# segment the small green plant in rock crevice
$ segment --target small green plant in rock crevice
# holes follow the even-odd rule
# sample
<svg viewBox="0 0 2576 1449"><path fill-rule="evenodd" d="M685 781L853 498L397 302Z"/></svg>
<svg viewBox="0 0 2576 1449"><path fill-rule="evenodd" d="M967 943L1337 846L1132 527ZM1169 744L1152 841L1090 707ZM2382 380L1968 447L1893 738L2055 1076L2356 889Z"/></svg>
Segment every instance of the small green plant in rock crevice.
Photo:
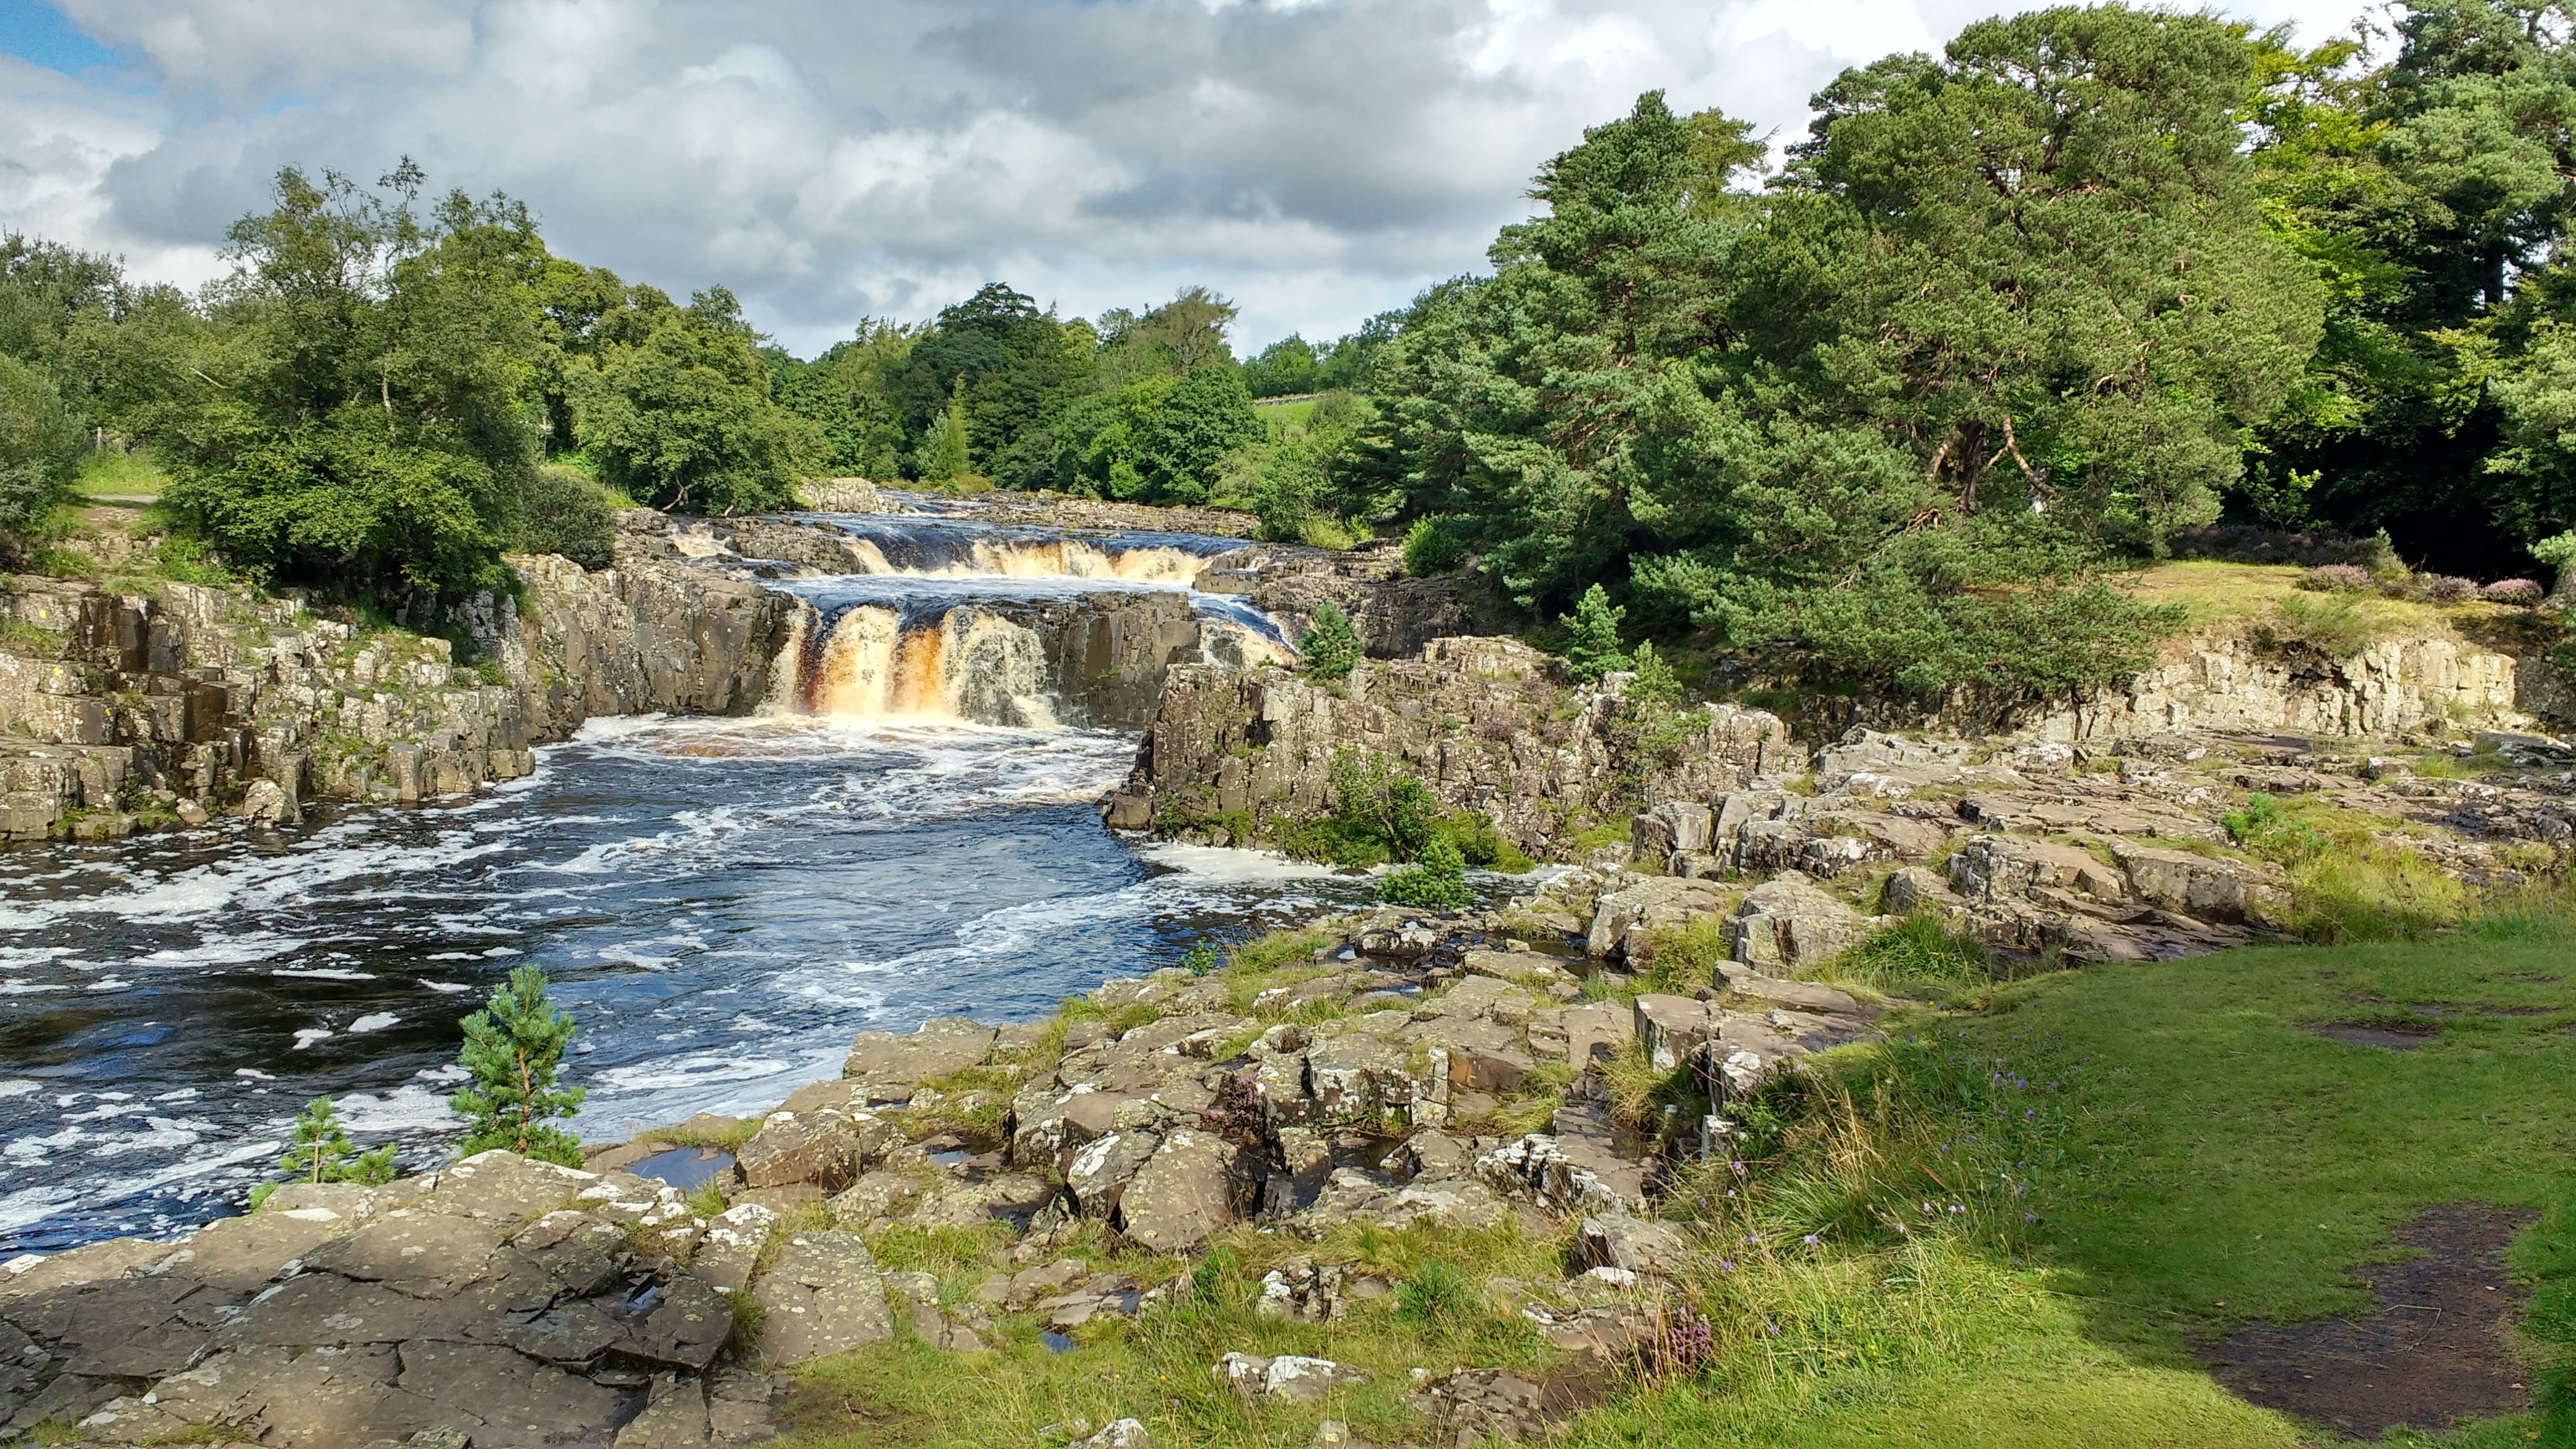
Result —
<svg viewBox="0 0 2576 1449"><path fill-rule="evenodd" d="M470 1124L460 1157L501 1148L535 1159L578 1167L582 1162L578 1137L551 1122L574 1115L587 1091L555 1084L562 1056L576 1028L570 1017L552 1009L543 972L531 963L518 968L494 994L487 1008L463 1020L466 1042L459 1059L474 1084L455 1094L450 1103Z"/></svg>
<svg viewBox="0 0 2576 1449"><path fill-rule="evenodd" d="M1631 661L1619 642L1618 630L1626 610L1612 605L1603 587L1595 582L1579 599L1575 613L1560 619L1570 634L1565 653L1572 674L1587 682L1596 681L1609 672L1628 668Z"/></svg>

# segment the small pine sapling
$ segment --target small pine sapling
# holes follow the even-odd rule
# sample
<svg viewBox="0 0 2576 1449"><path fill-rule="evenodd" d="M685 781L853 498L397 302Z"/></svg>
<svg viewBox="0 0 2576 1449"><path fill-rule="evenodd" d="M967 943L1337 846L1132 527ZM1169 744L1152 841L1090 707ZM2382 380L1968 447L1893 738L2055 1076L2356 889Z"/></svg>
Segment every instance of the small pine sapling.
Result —
<svg viewBox="0 0 2576 1449"><path fill-rule="evenodd" d="M1299 636L1298 645L1304 671L1313 678L1329 682L1347 679L1363 654L1362 642L1347 614L1335 603L1326 600L1315 611L1310 626Z"/></svg>
<svg viewBox="0 0 2576 1449"><path fill-rule="evenodd" d="M347 1182L375 1185L392 1180L396 1148L391 1144L360 1153L348 1135L330 1097L316 1097L303 1111L292 1128L289 1150L279 1160L279 1169L292 1180L316 1184Z"/></svg>
<svg viewBox="0 0 2576 1449"><path fill-rule="evenodd" d="M1380 885L1380 897L1388 903L1428 910L1460 910L1473 903L1474 897L1466 881L1464 855L1446 833L1434 834L1414 863L1387 875Z"/></svg>
<svg viewBox="0 0 2576 1449"><path fill-rule="evenodd" d="M1625 691L1629 698L1666 706L1679 706L1683 700L1683 688L1677 675L1649 641L1638 644L1632 660L1635 676Z"/></svg>
<svg viewBox="0 0 2576 1449"><path fill-rule="evenodd" d="M543 972L532 963L518 968L494 994L487 1008L464 1020L465 1043L459 1060L473 1082L451 1098L452 1107L469 1122L469 1133L459 1150L462 1156L503 1148L533 1159L578 1167L582 1162L578 1137L550 1123L575 1114L587 1091L555 1085L562 1055L576 1028L571 1017L552 1009Z"/></svg>
<svg viewBox="0 0 2576 1449"><path fill-rule="evenodd" d="M1575 613L1559 620L1570 633L1565 655L1576 678L1595 682L1608 672L1629 668L1631 661L1620 645L1618 630L1626 610L1612 605L1601 585L1595 582L1579 599Z"/></svg>

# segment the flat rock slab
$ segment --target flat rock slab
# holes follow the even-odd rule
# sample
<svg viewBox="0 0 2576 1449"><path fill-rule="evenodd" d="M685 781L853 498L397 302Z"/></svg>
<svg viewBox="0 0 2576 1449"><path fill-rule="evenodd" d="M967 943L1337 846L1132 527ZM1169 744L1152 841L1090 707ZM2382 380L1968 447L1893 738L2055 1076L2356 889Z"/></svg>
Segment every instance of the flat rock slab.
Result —
<svg viewBox="0 0 2576 1449"><path fill-rule="evenodd" d="M998 1029L963 1018L935 1018L907 1036L875 1031L860 1033L845 1061L843 1077L874 1083L916 1083L952 1074L980 1064L991 1049Z"/></svg>
<svg viewBox="0 0 2576 1449"><path fill-rule="evenodd" d="M507 1151L493 1150L463 1160L435 1174L433 1188L413 1206L420 1211L507 1222L512 1227L567 1205L585 1188L598 1182L597 1174L532 1160Z"/></svg>
<svg viewBox="0 0 2576 1449"><path fill-rule="evenodd" d="M320 1245L306 1261L305 1267L353 1279L378 1282L415 1297L445 1297L489 1274L510 1230L494 1223L456 1215L400 1210L368 1221L352 1233Z"/></svg>
<svg viewBox="0 0 2576 1449"><path fill-rule="evenodd" d="M893 1319L882 1279L867 1246L853 1233L831 1231L794 1234L787 1239L774 1264L751 1291L763 1310L757 1353L765 1364L784 1366L847 1351L893 1337Z"/></svg>

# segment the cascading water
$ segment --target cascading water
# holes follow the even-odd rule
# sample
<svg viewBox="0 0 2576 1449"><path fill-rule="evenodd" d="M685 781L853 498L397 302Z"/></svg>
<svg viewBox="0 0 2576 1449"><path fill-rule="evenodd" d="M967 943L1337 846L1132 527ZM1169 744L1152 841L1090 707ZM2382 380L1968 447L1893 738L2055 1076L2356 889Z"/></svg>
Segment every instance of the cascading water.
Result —
<svg viewBox="0 0 2576 1449"><path fill-rule="evenodd" d="M973 723L1051 729L1057 721L1047 697L1042 644L1031 630L970 605L950 609L933 625L908 628L896 609L861 604L844 610L831 623L819 649L808 649L803 612L776 669L779 679L796 681L790 694L797 712L851 722L896 720L923 723Z"/></svg>

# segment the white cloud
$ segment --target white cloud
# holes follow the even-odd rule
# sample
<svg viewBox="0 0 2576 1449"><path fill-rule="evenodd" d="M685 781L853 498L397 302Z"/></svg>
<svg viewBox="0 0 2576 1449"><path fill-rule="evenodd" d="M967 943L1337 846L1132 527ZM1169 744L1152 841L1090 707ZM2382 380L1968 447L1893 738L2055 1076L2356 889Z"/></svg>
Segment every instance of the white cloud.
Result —
<svg viewBox="0 0 2576 1449"><path fill-rule="evenodd" d="M1496 226L1524 215L1532 170L1650 87L1689 107L1717 104L1791 137L1804 129L1806 98L1842 66L1932 46L1987 8L1974 0L1137 0L661 0L59 0L60 9L125 63L73 79L0 55L0 225L121 251L142 273L192 283L211 275L223 226L262 203L273 171L286 163L374 178L409 153L442 185L511 192L536 208L557 251L681 293L722 281L790 345L811 352L870 312L920 317L997 276L1075 313L1154 302L1189 282L1215 285L1244 304L1241 340L1334 335L1442 277L1479 268ZM2297 19L2311 41L2350 24L2345 0L2242 0L2251 19Z"/></svg>

